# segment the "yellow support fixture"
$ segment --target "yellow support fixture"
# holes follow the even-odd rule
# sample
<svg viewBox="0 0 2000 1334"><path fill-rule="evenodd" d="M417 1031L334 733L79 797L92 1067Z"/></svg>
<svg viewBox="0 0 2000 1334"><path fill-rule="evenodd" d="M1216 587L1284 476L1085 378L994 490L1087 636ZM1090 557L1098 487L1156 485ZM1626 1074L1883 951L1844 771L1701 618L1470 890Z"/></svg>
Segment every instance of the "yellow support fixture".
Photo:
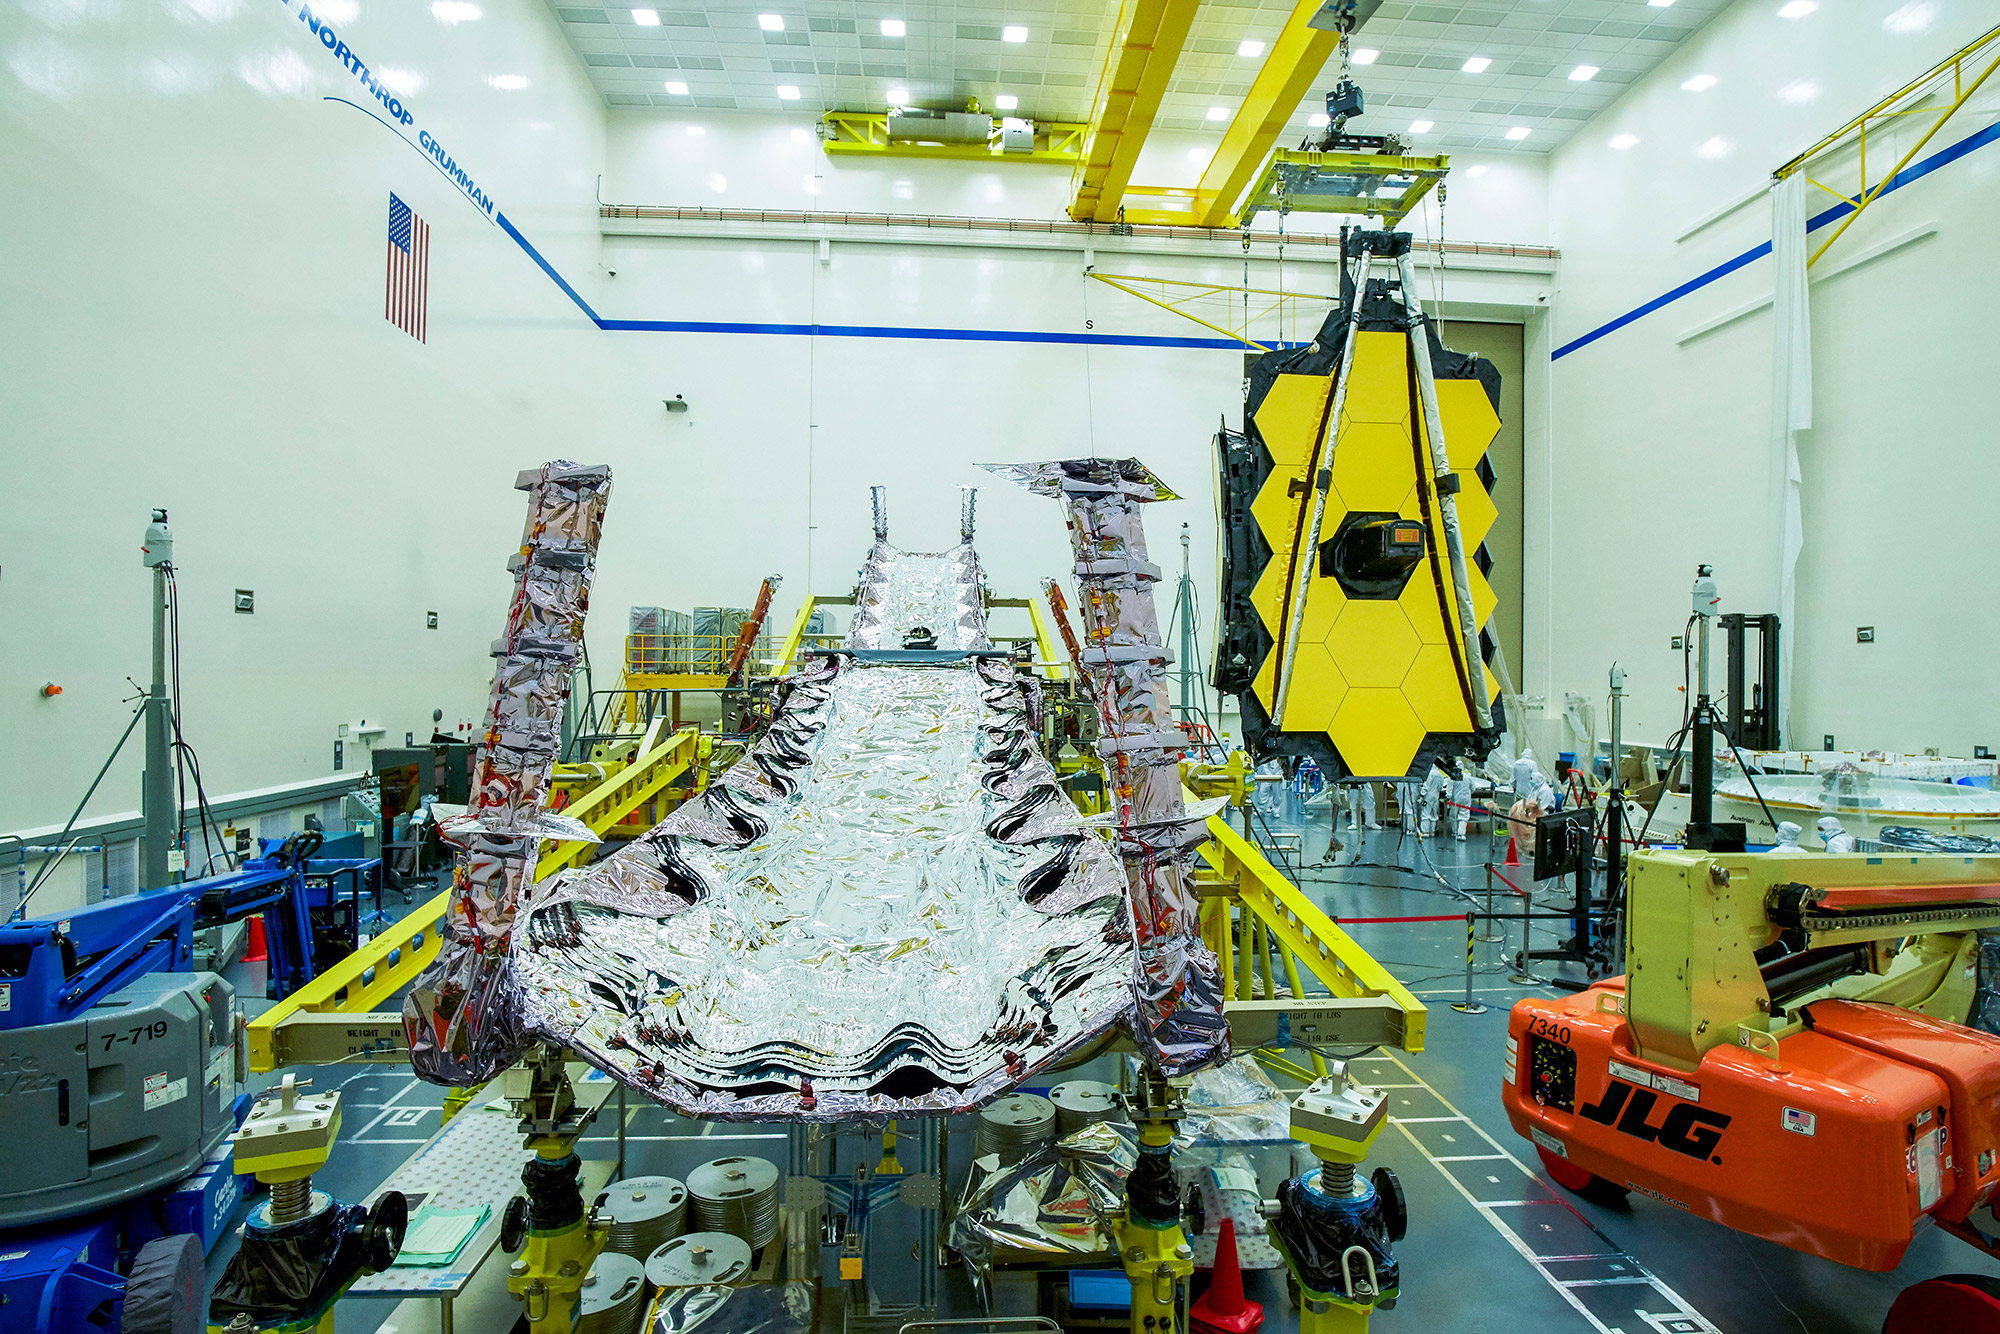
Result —
<svg viewBox="0 0 2000 1334"><path fill-rule="evenodd" d="M1092 271L1088 276L1130 295L1178 315L1224 336L1241 342L1245 347L1261 352L1268 352L1272 349L1247 337L1247 331L1240 332L1217 325L1192 314L1176 305L1157 298L1117 280L1111 275L1100 274ZM1241 289L1217 288L1222 292L1240 291Z"/></svg>
<svg viewBox="0 0 2000 1334"><path fill-rule="evenodd" d="M809 595L805 599L780 649L777 671L781 673L790 670L797 656L808 625L817 605L817 599Z"/></svg>
<svg viewBox="0 0 2000 1334"><path fill-rule="evenodd" d="M1075 221L1117 222L1124 193L1186 40L1199 0L1125 0L1101 76L1090 125L1074 177L1074 195L1067 214Z"/></svg>
<svg viewBox="0 0 2000 1334"><path fill-rule="evenodd" d="M1065 679L1071 670L1067 660L1057 649L1052 639L1038 602L1027 598L1026 602L1032 625L1039 661L1046 665L1044 669L1051 679Z"/></svg>
<svg viewBox="0 0 2000 1334"><path fill-rule="evenodd" d="M696 761L699 743L698 729L690 727L667 733L667 719L657 717L650 725L631 762L561 812L584 823L596 833L603 834L690 769ZM593 844L581 841L557 841L548 843L536 869L535 880L544 879L558 871L579 864Z"/></svg>
<svg viewBox="0 0 2000 1334"><path fill-rule="evenodd" d="M264 1074L289 1064L322 1063L359 1056L388 1060L405 1058L400 1013L375 1013L377 1007L407 986L436 956L441 944L439 926L449 906L452 891L444 891L291 994L247 1023L249 1068ZM323 1015L331 1022L312 1022Z"/></svg>
<svg viewBox="0 0 2000 1334"><path fill-rule="evenodd" d="M1299 0L1225 133L1223 140L1197 185L1194 217L1179 220L1206 227L1234 226L1237 203L1256 176L1275 143L1339 43L1339 33L1310 27L1310 21L1321 8L1321 0Z"/></svg>
<svg viewBox="0 0 2000 1334"><path fill-rule="evenodd" d="M990 162L1075 163L1081 159L1080 146L1089 126L1065 122L1036 122L1034 148L1027 151L1004 151L999 144L997 121L993 138L987 144L945 143L889 139L888 113L835 110L824 115L823 146L828 154L892 156Z"/></svg>
<svg viewBox="0 0 2000 1334"><path fill-rule="evenodd" d="M1427 1022L1426 1007L1220 816L1208 819L1209 840L1200 846L1199 855L1216 878L1231 882L1247 916L1263 927L1278 947L1302 962L1334 998L1381 998L1403 1014L1400 1049L1414 1053L1424 1050ZM1222 942L1225 995L1233 982L1240 995L1255 958L1247 949L1242 959L1233 963L1226 948L1231 935L1228 900L1214 900L1209 906L1218 912L1208 932L1209 940Z"/></svg>
<svg viewBox="0 0 2000 1334"><path fill-rule="evenodd" d="M1875 105L1772 173L1779 181L1800 172L1831 151L1852 140L1858 145L1860 189L1852 199L1808 176L1810 182L1852 204L1853 210L1807 260L1808 266L1816 262L1908 166L1961 107L1965 105L2000 66L2000 28L1995 28L1945 59L1923 75ZM1875 121L1915 114L1935 115L1934 122L1888 171L1872 185L1868 184L1867 153L1869 127ZM1950 98L1937 108L1900 104L1941 94L1946 74L1951 80ZM1968 65L1990 55L1994 57L1967 82Z"/></svg>
<svg viewBox="0 0 2000 1334"><path fill-rule="evenodd" d="M1448 155L1416 156L1309 150L1278 149L1235 215L1227 221L1230 226L1265 209L1380 216L1384 227L1392 229L1419 206L1424 196L1444 181L1449 169ZM1380 193L1386 188L1398 192L1388 197Z"/></svg>

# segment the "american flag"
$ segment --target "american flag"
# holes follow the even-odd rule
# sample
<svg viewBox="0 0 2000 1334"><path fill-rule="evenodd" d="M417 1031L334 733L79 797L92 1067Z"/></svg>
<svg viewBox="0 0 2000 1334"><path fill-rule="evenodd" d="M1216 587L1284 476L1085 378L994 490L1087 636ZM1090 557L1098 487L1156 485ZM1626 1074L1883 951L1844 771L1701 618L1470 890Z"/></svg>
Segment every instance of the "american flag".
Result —
<svg viewBox="0 0 2000 1334"><path fill-rule="evenodd" d="M426 342L427 317L428 225L405 203L391 192L389 204L385 319L421 342Z"/></svg>

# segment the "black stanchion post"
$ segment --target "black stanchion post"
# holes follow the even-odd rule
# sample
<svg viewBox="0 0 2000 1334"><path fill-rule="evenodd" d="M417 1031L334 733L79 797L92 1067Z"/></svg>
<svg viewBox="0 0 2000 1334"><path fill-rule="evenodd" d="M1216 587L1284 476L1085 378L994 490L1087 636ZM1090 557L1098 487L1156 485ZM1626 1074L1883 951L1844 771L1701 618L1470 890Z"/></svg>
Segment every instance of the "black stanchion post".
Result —
<svg viewBox="0 0 2000 1334"><path fill-rule="evenodd" d="M1476 941L1475 928L1476 914L1469 912L1465 915L1466 927L1466 948L1465 993L1463 1002L1452 1004L1451 1009L1466 1014L1482 1014L1489 1008L1474 998L1472 992Z"/></svg>

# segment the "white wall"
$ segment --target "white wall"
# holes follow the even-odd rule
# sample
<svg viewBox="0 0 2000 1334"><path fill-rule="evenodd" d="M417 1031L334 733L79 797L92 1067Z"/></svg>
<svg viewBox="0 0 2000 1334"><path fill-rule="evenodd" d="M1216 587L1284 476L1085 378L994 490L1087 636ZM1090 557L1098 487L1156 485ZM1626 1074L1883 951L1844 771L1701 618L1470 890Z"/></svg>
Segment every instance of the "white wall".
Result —
<svg viewBox="0 0 2000 1334"><path fill-rule="evenodd" d="M479 714L521 507L512 474L552 455L611 462L616 475L596 584L591 640L602 686L614 678L628 605L746 604L762 574L782 574L781 619L808 593L844 594L867 542L869 484L890 484L894 538L919 549L951 541L960 483L981 482L981 541L996 593L1023 596L1069 564L1059 509L976 472L977 462L1137 453L1189 497L1155 512L1154 545L1173 569L1180 524L1189 524L1197 586L1215 586L1210 440L1218 418L1240 419L1240 349L1125 345L1115 340L1211 338L1209 331L1084 277L1080 241L961 234L953 241L836 230L598 222L597 200L1060 218L1068 170L827 158L804 118L705 115L693 137L686 117L620 112L608 118L536 0L484 1L481 19L446 26L421 8L342 0L341 36L374 66L401 70L415 126L434 132L610 329L602 329L406 143L329 94L371 102L281 0L184 0L127 15L80 0L38 0L0 15L0 300L11 317L0 331L0 450L37 497L0 529L0 610L16 628L0 671L0 830L61 822L123 723L125 678L147 672L147 578L135 551L150 505L171 509L183 575L187 730L215 795L326 773L336 725L369 720L398 742L443 708L446 728ZM1527 157L1466 164L1449 203L1449 238L1545 243L1542 165ZM380 318L386 196L395 189L433 225L430 343L421 347ZM1452 316L1530 311L1549 282L1546 262L1454 259L1442 286ZM1207 243L1099 243L1098 268L1240 285L1245 265L1234 235ZM1331 293L1332 249L1307 245L1253 255L1251 284ZM620 321L899 327L948 336L872 337L626 330ZM115 813L139 804L136 742L89 809ZM1194 171L1199 135L1154 144L1163 184ZM1325 311L1316 304L1253 325L1261 337L1309 337ZM254 617L229 610L236 587L256 590ZM683 416L660 408L677 392L694 406Z"/></svg>
<svg viewBox="0 0 2000 1334"><path fill-rule="evenodd" d="M362 720L425 734L436 706L449 726L478 716L523 507L512 474L553 455L610 456L618 436L597 333L494 225L404 141L332 94L378 106L283 0L167 0L141 5L31 0L0 8L0 451L11 497L0 530L0 831L66 819L125 723L128 680L149 675L149 578L137 554L151 505L170 509L181 572L185 727L213 796L330 772L336 723ZM434 132L518 226L561 265L587 274L595 248L593 188L603 145L599 103L540 0L480 0L484 18L446 26L417 4L329 0L323 13L370 66L395 71L418 130ZM428 345L383 320L388 194L395 190L432 226ZM91 806L92 814L136 809L143 747L136 735ZM255 615L231 610L237 587L255 590ZM529 81L514 92L487 83L509 73Z"/></svg>
<svg viewBox="0 0 2000 1334"><path fill-rule="evenodd" d="M2000 146L1983 148L1877 203L1812 271L1815 427L1801 442L1806 542L1799 569L1792 741L1814 747L1830 732L1846 747L1941 748L1961 755L2000 736L2000 696L1988 687L2000 624L1983 615L1974 571L2000 466L1983 389L1991 371L1992 295L2000 278L1991 219L2000 208ZM1713 563L1726 611L1776 610L1776 559L1767 476L1771 322L1771 261L1763 258L1552 363L1547 499L1552 543L1529 561L1528 603L1547 612L1529 625L1527 689L1558 707L1566 689L1597 699L1602 733L1605 672L1615 658L1630 671L1627 737L1657 743L1679 724L1681 657L1668 646L1685 621L1695 564ZM1552 342L1558 348L1770 238L1769 204L1761 197L1772 170L1993 24L1991 0L1850 0L1788 22L1766 0L1741 0L1555 154L1550 173L1554 239L1562 254ZM2000 111L1998 81L1942 131L1926 154L1992 125ZM1870 133L1869 164L1876 173L1915 140L1910 123ZM1814 174L1831 185L1855 188L1853 159ZM1935 234L1855 266L1879 246L1935 227ZM1696 73L1716 78L1705 93L1680 87ZM1876 627L1874 645L1854 642L1860 625ZM1640 141L1622 152L1609 146L1618 134ZM1692 231L1734 200L1747 204ZM1835 202L1816 191L1811 213ZM1702 325L1747 311L1705 334Z"/></svg>

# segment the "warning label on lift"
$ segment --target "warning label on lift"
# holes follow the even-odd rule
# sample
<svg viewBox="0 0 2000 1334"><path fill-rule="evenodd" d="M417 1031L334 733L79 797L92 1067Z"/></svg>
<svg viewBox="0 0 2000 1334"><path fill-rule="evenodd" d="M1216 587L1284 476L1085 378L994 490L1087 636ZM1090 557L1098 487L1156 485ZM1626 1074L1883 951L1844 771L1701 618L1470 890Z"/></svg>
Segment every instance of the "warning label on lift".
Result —
<svg viewBox="0 0 2000 1334"><path fill-rule="evenodd" d="M188 1079L184 1076L170 1081L165 1072L146 1076L143 1082L143 1107L147 1112L186 1098L188 1091Z"/></svg>

